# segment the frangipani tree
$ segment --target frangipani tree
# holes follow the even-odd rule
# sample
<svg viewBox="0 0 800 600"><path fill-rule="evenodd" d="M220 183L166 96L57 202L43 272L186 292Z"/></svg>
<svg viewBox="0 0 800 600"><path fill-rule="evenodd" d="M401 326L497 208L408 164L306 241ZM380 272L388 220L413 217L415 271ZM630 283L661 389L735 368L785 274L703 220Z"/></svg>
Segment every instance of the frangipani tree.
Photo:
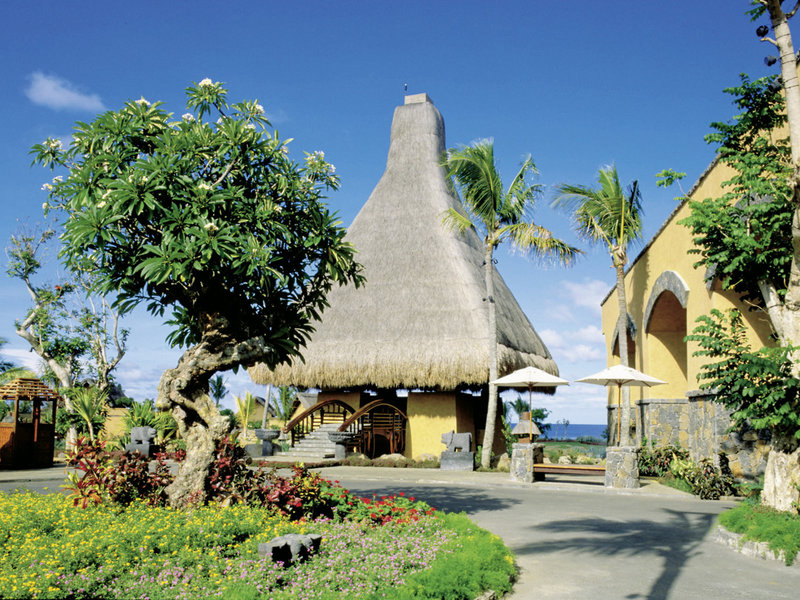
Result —
<svg viewBox="0 0 800 600"><path fill-rule="evenodd" d="M609 251L616 274L616 286L619 312L617 326L621 365L628 366L627 327L627 303L624 285L624 270L627 263L627 248L631 242L640 238L642 229L641 214L641 194L636 180L625 189L620 182L616 167L612 165L599 169L597 187L564 184L559 186L554 205L571 212L577 234L593 243L605 244ZM623 393L622 408L620 416L620 446L630 445L630 410L629 391L627 386Z"/></svg>
<svg viewBox="0 0 800 600"><path fill-rule="evenodd" d="M520 251L543 257L551 257L564 264L570 264L580 251L553 236L549 230L534 223L529 214L537 197L541 192L541 186L530 181L538 172L531 157L526 158L506 190L503 185L495 164L492 141L484 140L471 146L449 149L443 159L443 164L454 181L463 201L467 215L451 208L442 218L445 226L460 233L472 227L483 239L485 256L484 267L488 312L489 348L489 382L498 379L496 308L494 298L494 249L508 239ZM496 426L498 394L496 385L489 383L489 398L481 461L482 466L489 468Z"/></svg>
<svg viewBox="0 0 800 600"><path fill-rule="evenodd" d="M299 354L326 304L326 293L334 284L361 283L360 268L354 260L354 248L344 240L345 230L323 203L323 191L336 188L339 180L321 152L307 154L301 165L289 158L286 142L270 131L263 109L255 100L229 104L224 84L205 79L187 88L187 111L180 119L142 98L100 115L91 123L77 123L71 145L66 149L54 138L34 147L37 162L51 168L65 168L64 178L53 181L47 206L63 218L62 257L66 265L91 265L99 293L117 293L117 306L126 311L143 302L154 316L170 315L168 342L186 349L176 367L165 371L159 384L158 409L172 411L188 453L168 491L173 506L204 498L206 478L217 441L226 434L228 425L209 396L209 379L217 372L262 362L272 366Z"/></svg>

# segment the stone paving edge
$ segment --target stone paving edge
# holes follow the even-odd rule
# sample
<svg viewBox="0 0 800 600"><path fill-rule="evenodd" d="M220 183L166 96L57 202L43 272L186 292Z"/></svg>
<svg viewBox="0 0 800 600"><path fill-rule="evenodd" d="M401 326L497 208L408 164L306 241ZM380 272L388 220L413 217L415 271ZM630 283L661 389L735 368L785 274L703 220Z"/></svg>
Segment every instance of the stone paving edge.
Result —
<svg viewBox="0 0 800 600"><path fill-rule="evenodd" d="M729 547L746 556L766 560L778 561L785 564L785 554L783 550L776 552L769 548L768 542L758 542L750 540L743 540L744 534L735 533L727 529L719 525L714 539L716 542ZM796 558L791 565L786 565L790 568L800 570L800 562Z"/></svg>

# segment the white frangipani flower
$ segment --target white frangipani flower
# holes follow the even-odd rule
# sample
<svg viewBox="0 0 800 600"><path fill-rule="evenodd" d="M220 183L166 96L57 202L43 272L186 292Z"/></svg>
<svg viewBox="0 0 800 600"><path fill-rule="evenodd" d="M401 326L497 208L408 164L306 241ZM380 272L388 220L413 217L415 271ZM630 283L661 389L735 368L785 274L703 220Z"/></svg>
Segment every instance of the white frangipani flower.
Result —
<svg viewBox="0 0 800 600"><path fill-rule="evenodd" d="M136 100L135 99L135 103L142 105L150 106L150 102L145 99L142 96L140 99Z"/></svg>
<svg viewBox="0 0 800 600"><path fill-rule="evenodd" d="M198 86L201 87L208 87L213 86L213 81L209 78L205 78L199 82Z"/></svg>
<svg viewBox="0 0 800 600"><path fill-rule="evenodd" d="M204 229L212 233L218 231L218 227L212 222L209 222L204 225Z"/></svg>
<svg viewBox="0 0 800 600"><path fill-rule="evenodd" d="M185 113L182 116L183 121L192 122L195 120L195 116L190 113Z"/></svg>
<svg viewBox="0 0 800 600"><path fill-rule="evenodd" d="M100 209L104 208L107 204L105 201L102 201L97 204L97 208L101 208Z"/></svg>
<svg viewBox="0 0 800 600"><path fill-rule="evenodd" d="M257 114L263 114L264 112L263 106L259 104L256 104L255 106L255 110Z"/></svg>
<svg viewBox="0 0 800 600"><path fill-rule="evenodd" d="M48 183L44 183L41 188L41 190L46 191L51 191L53 188L52 184Z"/></svg>

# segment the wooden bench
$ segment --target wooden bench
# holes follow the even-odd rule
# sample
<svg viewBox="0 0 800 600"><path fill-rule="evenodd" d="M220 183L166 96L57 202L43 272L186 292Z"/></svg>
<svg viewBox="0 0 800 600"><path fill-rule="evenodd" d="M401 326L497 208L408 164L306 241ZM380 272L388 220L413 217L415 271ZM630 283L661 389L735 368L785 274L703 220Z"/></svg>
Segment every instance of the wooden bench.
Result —
<svg viewBox="0 0 800 600"><path fill-rule="evenodd" d="M605 475L605 467L601 465L560 464L540 463L534 463L533 467L534 475L539 474L563 474L586 475Z"/></svg>

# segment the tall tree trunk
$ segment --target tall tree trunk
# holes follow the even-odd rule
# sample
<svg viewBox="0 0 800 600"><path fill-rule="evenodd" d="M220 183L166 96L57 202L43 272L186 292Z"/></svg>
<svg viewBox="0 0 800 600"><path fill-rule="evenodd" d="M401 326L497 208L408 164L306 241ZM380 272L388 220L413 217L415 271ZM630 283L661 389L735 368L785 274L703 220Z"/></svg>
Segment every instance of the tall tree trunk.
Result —
<svg viewBox="0 0 800 600"><path fill-rule="evenodd" d="M624 284L624 262L615 256L614 263L616 271L616 281L619 313L617 326L620 357L620 365L629 366L627 337L628 337L627 308L626 296ZM621 386L620 411L618 415L620 432L618 442L619 446L630 446L630 391L628 386Z"/></svg>
<svg viewBox="0 0 800 600"><path fill-rule="evenodd" d="M490 383L498 378L497 339L496 308L494 297L493 258L493 243L487 240L485 252L485 280L488 308L488 330L490 363L489 368L489 391L488 404L481 459L481 466L489 469L491 465L491 455L495 436L498 401L497 385Z"/></svg>
<svg viewBox="0 0 800 600"><path fill-rule="evenodd" d="M781 341L784 345L800 346L800 86L797 75L797 67L789 25L781 6L781 0L765 0L767 6L780 56L781 68L789 128L793 170L792 186L794 209L792 223L792 244L793 252L788 285L783 306L777 311L783 323L776 324L776 331L782 332ZM797 510L797 503L800 499L798 489L800 482L800 460L797 439L778 439L774 433L766 468L762 498L763 503L779 510ZM795 351L790 356L792 360L792 374L796 377L800 376L800 352ZM769 306L770 298L765 298Z"/></svg>

